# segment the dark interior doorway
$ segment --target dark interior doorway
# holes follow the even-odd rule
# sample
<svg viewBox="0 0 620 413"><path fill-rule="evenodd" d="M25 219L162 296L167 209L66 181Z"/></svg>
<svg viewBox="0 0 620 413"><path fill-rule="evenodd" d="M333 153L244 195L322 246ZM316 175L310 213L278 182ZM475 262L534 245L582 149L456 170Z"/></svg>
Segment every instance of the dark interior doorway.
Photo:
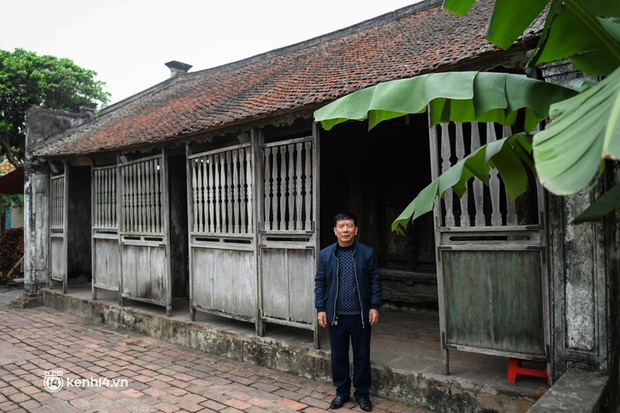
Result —
<svg viewBox="0 0 620 413"><path fill-rule="evenodd" d="M392 222L420 191L431 182L430 158L427 119L425 115L403 117L385 122L368 131L366 122L350 122L339 126L330 131L323 131L321 137L321 249L336 241L333 232L333 217L339 210L349 210L358 216L360 231L358 240L375 248L382 270L385 302L395 306L437 307L434 228L432 214L425 215L409 226L404 236L391 231Z"/></svg>

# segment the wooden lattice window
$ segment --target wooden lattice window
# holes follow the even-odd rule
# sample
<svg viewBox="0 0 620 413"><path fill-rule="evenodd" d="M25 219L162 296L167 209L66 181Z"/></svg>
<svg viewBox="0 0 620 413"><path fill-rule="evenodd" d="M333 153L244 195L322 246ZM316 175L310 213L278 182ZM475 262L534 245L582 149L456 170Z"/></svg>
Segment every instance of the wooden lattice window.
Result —
<svg viewBox="0 0 620 413"><path fill-rule="evenodd" d="M531 182L530 189L516 200L509 199L503 184L499 178L496 170L492 169L488 187L479 180L474 179L467 183L467 191L461 199L453 194L452 190L447 191L444 199L440 200L441 208L441 226L454 228L527 225L538 224L538 203L536 185L534 181ZM488 123L452 123L437 125L431 132L438 148L438 174L442 173L471 153L483 145L497 140L497 136L510 136L512 127Z"/></svg>
<svg viewBox="0 0 620 413"><path fill-rule="evenodd" d="M191 190L193 214L191 224L192 232L196 233L227 234L253 234L253 189L252 154L249 144L237 147L200 154L190 157Z"/></svg>
<svg viewBox="0 0 620 413"><path fill-rule="evenodd" d="M313 178L313 161L312 138L301 138L285 142L279 142L265 145L264 152L264 230L269 231L313 231Z"/></svg>
<svg viewBox="0 0 620 413"><path fill-rule="evenodd" d="M51 178L51 214L50 221L52 229L64 229L65 190L65 178L64 174L59 176L55 176Z"/></svg>
<svg viewBox="0 0 620 413"><path fill-rule="evenodd" d="M162 194L163 186L161 157L157 157L134 162L120 167L121 174L122 196L121 204L122 212L122 228L123 232L140 233L163 233L162 204Z"/></svg>
<svg viewBox="0 0 620 413"><path fill-rule="evenodd" d="M94 199L93 222L93 227L97 229L113 229L117 227L117 200L116 177L116 165L110 167L106 167L94 169L93 173L94 181Z"/></svg>

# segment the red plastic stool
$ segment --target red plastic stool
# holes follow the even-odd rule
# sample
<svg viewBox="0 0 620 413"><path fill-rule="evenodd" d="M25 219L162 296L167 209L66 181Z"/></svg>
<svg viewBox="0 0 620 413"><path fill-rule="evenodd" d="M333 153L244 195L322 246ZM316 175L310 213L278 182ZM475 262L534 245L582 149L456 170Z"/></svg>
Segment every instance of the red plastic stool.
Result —
<svg viewBox="0 0 620 413"><path fill-rule="evenodd" d="M523 360L515 358L509 358L507 380L508 382L515 383L517 374L545 378L549 386L550 382L547 372L547 362L539 362L531 361L529 362L543 364L545 369L538 369L528 368L522 367Z"/></svg>

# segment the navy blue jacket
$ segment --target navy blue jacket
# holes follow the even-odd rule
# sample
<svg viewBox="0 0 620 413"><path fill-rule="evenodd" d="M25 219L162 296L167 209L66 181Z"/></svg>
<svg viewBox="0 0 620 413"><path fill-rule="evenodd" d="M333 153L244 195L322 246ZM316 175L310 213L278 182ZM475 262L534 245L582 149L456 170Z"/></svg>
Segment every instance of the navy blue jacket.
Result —
<svg viewBox="0 0 620 413"><path fill-rule="evenodd" d="M380 273L376 257L372 248L356 241L354 245L353 258L356 278L362 311L361 316L363 325L367 325L370 309L379 309L382 301L382 289ZM337 243L335 243L320 251L315 280L315 307L318 312L326 312L328 323L333 326L335 319L336 302L338 295L338 272L339 262L335 254Z"/></svg>

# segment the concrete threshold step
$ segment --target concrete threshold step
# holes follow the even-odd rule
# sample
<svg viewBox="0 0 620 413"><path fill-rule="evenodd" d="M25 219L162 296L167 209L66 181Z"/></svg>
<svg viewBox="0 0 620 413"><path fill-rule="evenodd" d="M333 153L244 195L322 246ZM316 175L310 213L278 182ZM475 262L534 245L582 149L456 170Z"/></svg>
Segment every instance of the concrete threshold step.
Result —
<svg viewBox="0 0 620 413"><path fill-rule="evenodd" d="M205 314L196 321L191 321L189 314L166 316L164 307L137 304L120 307L117 303L84 298L85 294L79 296L69 293L64 295L60 290L43 289L43 305L70 314L117 328L136 332L211 354L249 363L331 384L331 370L329 350L314 349L311 332L297 329L281 330L269 327L265 338L255 334L253 324ZM371 393L376 396L407 403L428 409L445 412L527 412L541 395L508 390L504 385L495 387L483 382L459 377L401 368L373 362L372 369L373 383Z"/></svg>

